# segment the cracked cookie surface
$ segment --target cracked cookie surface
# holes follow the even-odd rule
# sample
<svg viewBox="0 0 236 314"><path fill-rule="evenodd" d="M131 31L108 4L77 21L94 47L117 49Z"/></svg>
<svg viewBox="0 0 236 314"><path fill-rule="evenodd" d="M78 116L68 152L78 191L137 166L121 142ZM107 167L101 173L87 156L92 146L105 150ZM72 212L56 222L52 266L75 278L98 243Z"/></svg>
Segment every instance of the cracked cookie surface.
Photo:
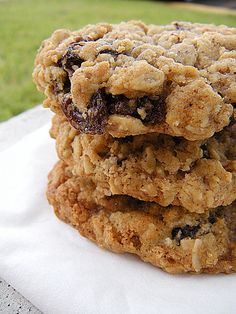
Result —
<svg viewBox="0 0 236 314"><path fill-rule="evenodd" d="M163 206L174 205L182 206L191 212L196 212L200 213L219 206L231 204L236 198L236 124L232 124L208 140L202 141L188 141L183 138L175 137L156 133L122 138L113 138L110 134L94 135L80 133L71 126L63 116L56 115L53 120L53 124L50 135L55 138L58 156L72 167L73 174L79 176L92 177L102 195L128 195L144 201L150 201L155 202Z"/></svg>
<svg viewBox="0 0 236 314"><path fill-rule="evenodd" d="M144 202L125 196L118 196L97 198L96 189L90 178L85 178L72 175L71 169L64 162L59 161L49 175L49 181L47 194L49 201L58 217L74 227L84 236L95 242L102 247L118 253L126 252L136 254L144 261L159 267L168 272L174 273L189 272L199 273L203 272L207 273L232 272L236 270L236 206L233 204L227 207L222 207L203 214L190 213L179 207L175 206L164 208L154 203Z"/></svg>
<svg viewBox="0 0 236 314"><path fill-rule="evenodd" d="M192 141L205 139L222 130L233 118L233 107L236 102L236 76L235 72L236 54L236 29L228 27L180 22L164 26L146 25L135 20L114 25L106 23L89 25L78 31L60 30L54 32L50 38L43 43L35 60L34 79L40 91L44 92L47 98L44 104L56 112L63 111L70 123L81 132L95 134L108 133L115 137L125 137L131 135L145 134L155 132L167 134L174 136L181 136Z"/></svg>

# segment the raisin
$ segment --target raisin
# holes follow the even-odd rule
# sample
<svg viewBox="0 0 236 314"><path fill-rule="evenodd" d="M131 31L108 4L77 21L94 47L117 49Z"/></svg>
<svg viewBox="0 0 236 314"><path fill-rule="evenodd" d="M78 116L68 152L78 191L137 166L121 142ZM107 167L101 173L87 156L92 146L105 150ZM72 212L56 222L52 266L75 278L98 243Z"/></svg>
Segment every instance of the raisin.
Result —
<svg viewBox="0 0 236 314"><path fill-rule="evenodd" d="M65 95L66 94L70 92L71 84L70 80L68 75L67 75L63 82L63 84L58 84L58 82L56 81L53 82L53 91L55 95L58 94L62 93L62 91ZM63 86L63 87L60 86L64 85Z"/></svg>
<svg viewBox="0 0 236 314"><path fill-rule="evenodd" d="M130 239L134 247L138 250L140 249L142 244L141 243L140 238L139 240L139 236L135 235L130 238L132 239Z"/></svg>
<svg viewBox="0 0 236 314"><path fill-rule="evenodd" d="M57 61L57 65L58 67L62 67L62 58Z"/></svg>
<svg viewBox="0 0 236 314"><path fill-rule="evenodd" d="M124 160L121 160L117 159L117 166L121 167L122 165L122 161Z"/></svg>
<svg viewBox="0 0 236 314"><path fill-rule="evenodd" d="M200 226L199 225L195 226L186 225L183 229L183 233L184 237L187 237L194 238L194 237L200 228Z"/></svg>
<svg viewBox="0 0 236 314"><path fill-rule="evenodd" d="M64 94L69 93L71 88L71 84L68 74L63 84L63 90Z"/></svg>
<svg viewBox="0 0 236 314"><path fill-rule="evenodd" d="M93 40L79 38L75 39L75 41L70 44L74 46L72 47L80 46L84 46L85 44L85 43L93 41Z"/></svg>
<svg viewBox="0 0 236 314"><path fill-rule="evenodd" d="M95 134L99 134L103 133L108 118L108 114L105 96L100 90L92 96L89 107L87 113L83 115L77 107L73 103L71 98L69 94L65 95L65 96L61 104L61 108L73 127L81 132L86 133Z"/></svg>
<svg viewBox="0 0 236 314"><path fill-rule="evenodd" d="M209 159L210 157L209 153L206 142L205 144L202 145L201 148L203 152L203 158Z"/></svg>
<svg viewBox="0 0 236 314"><path fill-rule="evenodd" d="M200 228L200 226L198 225L194 226L186 225L183 227L177 227L173 228L171 233L172 237L172 239L175 239L177 243L177 245L180 245L180 242L182 239L190 237L190 238L194 238L196 234Z"/></svg>
<svg viewBox="0 0 236 314"><path fill-rule="evenodd" d="M216 216L216 212L210 212L208 219L208 221L210 224L214 224L216 221L217 217Z"/></svg>
<svg viewBox="0 0 236 314"><path fill-rule="evenodd" d="M110 114L128 115L136 118L140 118L137 109L144 109L146 115L142 122L149 124L160 122L163 121L165 108L164 102L159 99L150 99L147 97L143 97L136 100L131 100L123 95L116 95L106 94L104 89L99 89L91 98L87 112L82 115L78 108L68 101L69 94L66 98L67 100L62 102L62 109L69 120L74 127L84 133L99 134L103 133L105 127ZM70 89L70 80L68 76L64 83L64 93L69 93Z"/></svg>
<svg viewBox="0 0 236 314"><path fill-rule="evenodd" d="M77 55L79 54L74 51L74 46L76 45L71 45L73 46L70 46L65 54L63 55L62 59L59 60L57 64L61 67L62 67L67 71L74 71L73 68L73 66L78 66L79 68L84 61L84 60Z"/></svg>
<svg viewBox="0 0 236 314"><path fill-rule="evenodd" d="M184 28L177 22L175 22L174 25L177 31L178 30L183 30Z"/></svg>
<svg viewBox="0 0 236 314"><path fill-rule="evenodd" d="M179 232L179 231L183 232L182 231L181 227L176 227L172 229L172 238L175 238Z"/></svg>
<svg viewBox="0 0 236 314"><path fill-rule="evenodd" d="M123 138L119 138L119 142L123 144L124 143L129 143L133 142L133 136L127 136Z"/></svg>
<svg viewBox="0 0 236 314"><path fill-rule="evenodd" d="M77 55L73 53L69 52L67 52L65 56L65 60L63 65L65 69L73 70L72 69L73 66L77 66L80 67L84 60L82 59Z"/></svg>
<svg viewBox="0 0 236 314"><path fill-rule="evenodd" d="M117 58L120 53L118 53L118 52L111 49L105 49L101 51L100 50L99 54L109 54L113 56L115 58Z"/></svg>
<svg viewBox="0 0 236 314"><path fill-rule="evenodd" d="M155 99L155 98L152 99L145 96L141 98L138 98L137 103L137 108L140 109L144 109L146 113L146 115L144 119L143 120L144 123L149 124L159 123L163 122L165 115L165 103L163 99L158 97L158 98Z"/></svg>
<svg viewBox="0 0 236 314"><path fill-rule="evenodd" d="M135 101L132 101L123 95L119 95L115 96L111 95L107 95L107 100L109 107L109 113L112 114L129 115L136 118L141 118L136 109L144 109L146 115L142 122L149 124L159 123L163 121L165 116L165 105L164 101L159 98L155 99L151 99L146 96L139 98Z"/></svg>
<svg viewBox="0 0 236 314"><path fill-rule="evenodd" d="M84 120L82 115L78 108L74 106L71 98L66 96L61 103L61 107L63 112L70 122L72 126L76 129L80 130L80 124L84 122Z"/></svg>
<svg viewBox="0 0 236 314"><path fill-rule="evenodd" d="M129 99L123 95L117 95L115 96L111 95L107 95L107 100L109 108L109 113L112 114L128 115L132 115L136 112L136 108L135 104L131 105L131 103Z"/></svg>

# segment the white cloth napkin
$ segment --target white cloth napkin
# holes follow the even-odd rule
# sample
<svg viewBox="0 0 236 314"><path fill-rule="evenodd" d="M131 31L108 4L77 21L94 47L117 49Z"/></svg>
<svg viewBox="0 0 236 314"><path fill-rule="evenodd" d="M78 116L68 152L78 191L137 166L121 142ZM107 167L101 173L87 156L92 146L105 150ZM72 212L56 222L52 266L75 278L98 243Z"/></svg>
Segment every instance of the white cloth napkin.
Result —
<svg viewBox="0 0 236 314"><path fill-rule="evenodd" d="M26 137L9 149L0 154L0 275L17 289L24 296L45 313L54 314L85 314L94 313L98 314L155 313L161 314L166 313L197 313L201 314L211 313L234 314L236 307L236 275L181 275L170 275L148 264L142 262L134 256L114 254L99 248L94 244L79 235L77 231L57 219L47 202L45 195L47 179L47 174L56 160L53 141L48 137L48 125Z"/></svg>

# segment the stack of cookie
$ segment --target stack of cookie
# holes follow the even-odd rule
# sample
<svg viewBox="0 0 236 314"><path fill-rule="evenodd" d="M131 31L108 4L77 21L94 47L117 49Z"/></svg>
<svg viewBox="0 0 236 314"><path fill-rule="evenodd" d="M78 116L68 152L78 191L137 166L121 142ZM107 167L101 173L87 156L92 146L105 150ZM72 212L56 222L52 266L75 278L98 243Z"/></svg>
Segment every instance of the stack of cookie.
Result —
<svg viewBox="0 0 236 314"><path fill-rule="evenodd" d="M170 272L201 272L212 273L236 271L236 173L236 130L234 108L236 101L236 29L220 26L176 22L166 26L146 25L140 22L133 21L114 25L104 23L89 25L78 31L58 30L48 40L44 41L37 55L33 76L39 90L48 97L43 103L56 114L52 121L51 136L55 138L59 161L49 175L48 198L58 217L76 228L84 236L94 241L100 246L115 252L127 252L136 254L143 260Z"/></svg>

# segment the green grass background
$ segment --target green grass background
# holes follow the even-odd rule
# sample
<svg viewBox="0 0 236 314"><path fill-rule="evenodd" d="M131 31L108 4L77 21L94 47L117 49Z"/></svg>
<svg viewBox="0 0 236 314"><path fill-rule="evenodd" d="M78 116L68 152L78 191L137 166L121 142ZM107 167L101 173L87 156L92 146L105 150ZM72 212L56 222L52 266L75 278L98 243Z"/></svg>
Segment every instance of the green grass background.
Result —
<svg viewBox="0 0 236 314"><path fill-rule="evenodd" d="M236 26L236 16L206 13L173 8L166 3L154 1L110 0L33 0L0 0L0 112L0 121L7 119L33 106L42 102L43 96L38 93L32 81L31 76L35 54L42 40L50 36L51 32L58 28L65 28L76 29L88 23L95 23L100 21L117 22L130 19L140 19L148 23L162 24L171 22L173 20L181 20L221 24L225 24L231 26Z"/></svg>

